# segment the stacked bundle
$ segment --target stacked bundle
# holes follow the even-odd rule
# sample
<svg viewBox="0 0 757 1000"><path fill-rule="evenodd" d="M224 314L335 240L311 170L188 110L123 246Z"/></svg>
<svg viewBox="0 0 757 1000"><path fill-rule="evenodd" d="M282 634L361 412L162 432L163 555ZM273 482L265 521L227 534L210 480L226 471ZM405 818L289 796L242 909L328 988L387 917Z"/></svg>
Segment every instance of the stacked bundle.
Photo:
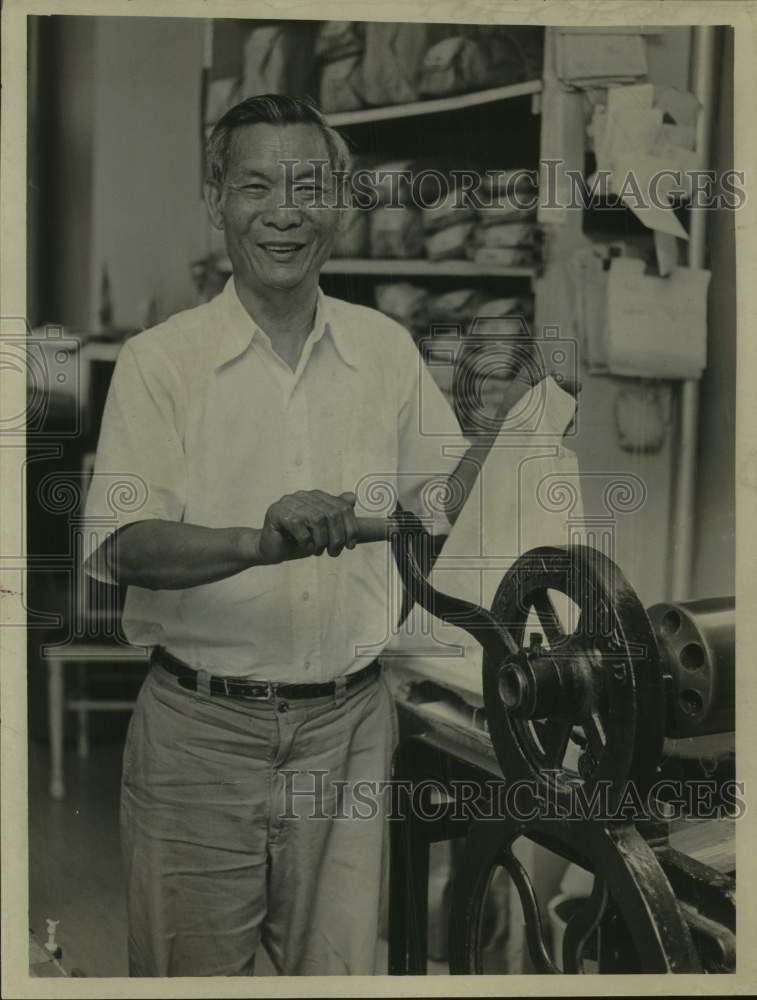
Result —
<svg viewBox="0 0 757 1000"><path fill-rule="evenodd" d="M315 45L315 54L320 64L320 75L319 96L321 108L329 113L353 110L363 106L361 72L364 43L363 25L359 22L327 21L322 23Z"/></svg>
<svg viewBox="0 0 757 1000"><path fill-rule="evenodd" d="M453 187L431 207L423 209L423 224L425 232L425 252L429 260L435 261L465 258L466 248L472 236L475 224L475 213L469 202Z"/></svg>
<svg viewBox="0 0 757 1000"><path fill-rule="evenodd" d="M519 266L533 263L538 248L539 232L536 222L537 191L532 174L522 170L511 170L494 173L488 172L484 175L482 197L485 207L477 209L478 224L471 240L466 248L466 253L469 258L483 264L497 264L503 266Z"/></svg>
<svg viewBox="0 0 757 1000"><path fill-rule="evenodd" d="M377 308L399 322L411 331L434 378L452 406L454 373L462 350L475 340L479 363L484 353L497 359L494 367L484 361L478 369L486 369L488 388L497 393L512 376L512 365L505 365L502 359L511 358L513 342L528 336L528 324L533 316L533 301L531 296L493 299L486 289L474 286L458 288L437 295L425 287L407 282L393 282L376 285L375 300Z"/></svg>
<svg viewBox="0 0 757 1000"><path fill-rule="evenodd" d="M414 167L412 160L400 160L376 163L367 160L356 163L357 173L352 182L360 175L360 191L368 197L361 203L371 206L367 213L369 220L369 253L372 258L399 258L410 259L422 257L424 235L421 214L414 204L412 185L410 180Z"/></svg>
<svg viewBox="0 0 757 1000"><path fill-rule="evenodd" d="M535 78L540 75L543 29L524 26L486 26L367 22L322 22L314 53L320 64L320 100L323 110L328 113L413 102L426 97L438 97L509 84Z"/></svg>
<svg viewBox="0 0 757 1000"><path fill-rule="evenodd" d="M227 19L214 22L211 60L205 91L204 121L206 132L234 103L254 95L276 92L316 97L326 114L407 103L536 79L541 75L543 32L541 27L489 25L459 25L334 21L257 21L250 27L249 22Z"/></svg>
<svg viewBox="0 0 757 1000"><path fill-rule="evenodd" d="M373 258L427 259L434 262L466 259L486 265L509 267L533 265L538 254L539 232L536 222L537 191L532 171L475 171L477 183L473 190L461 183L463 178L470 180L472 171L446 168L432 170L420 162L404 160L380 163L371 167L358 166L361 196L353 197L353 207L347 210L342 232L334 250L334 257L360 257L367 253ZM369 189L371 198L360 199Z"/></svg>

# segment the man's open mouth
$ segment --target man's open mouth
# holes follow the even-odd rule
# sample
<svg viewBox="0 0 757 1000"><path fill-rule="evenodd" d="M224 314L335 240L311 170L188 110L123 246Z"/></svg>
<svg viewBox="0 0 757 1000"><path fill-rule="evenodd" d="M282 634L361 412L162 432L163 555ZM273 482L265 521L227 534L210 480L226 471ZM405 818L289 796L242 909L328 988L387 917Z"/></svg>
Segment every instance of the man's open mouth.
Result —
<svg viewBox="0 0 757 1000"><path fill-rule="evenodd" d="M279 242L273 243L269 242L267 243L261 243L260 246L275 259L279 261L287 261L293 258L298 252L304 248L305 243L287 242Z"/></svg>

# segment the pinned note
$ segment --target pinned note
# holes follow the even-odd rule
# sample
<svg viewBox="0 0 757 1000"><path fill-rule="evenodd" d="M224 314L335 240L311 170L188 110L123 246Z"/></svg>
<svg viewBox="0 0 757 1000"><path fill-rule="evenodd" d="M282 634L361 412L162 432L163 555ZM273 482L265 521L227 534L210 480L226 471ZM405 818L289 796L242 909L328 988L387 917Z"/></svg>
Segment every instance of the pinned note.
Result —
<svg viewBox="0 0 757 1000"><path fill-rule="evenodd" d="M696 127L697 120L701 105L697 98L692 93L667 86L656 86L654 102L676 125Z"/></svg>
<svg viewBox="0 0 757 1000"><path fill-rule="evenodd" d="M681 239L688 239L688 234L677 218L672 208L672 194L680 188L678 181L669 174L669 162L655 155L624 153L616 156L612 179L612 188L643 224L650 229L662 232Z"/></svg>

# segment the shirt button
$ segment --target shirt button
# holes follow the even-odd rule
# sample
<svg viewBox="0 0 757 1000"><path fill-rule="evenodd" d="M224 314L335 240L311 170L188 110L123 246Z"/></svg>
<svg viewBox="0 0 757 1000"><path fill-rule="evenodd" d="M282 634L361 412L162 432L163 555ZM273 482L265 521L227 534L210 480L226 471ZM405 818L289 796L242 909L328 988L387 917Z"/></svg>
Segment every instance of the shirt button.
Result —
<svg viewBox="0 0 757 1000"><path fill-rule="evenodd" d="M303 463L302 457L298 456L294 459L294 466L297 467L301 467Z"/></svg>
<svg viewBox="0 0 757 1000"><path fill-rule="evenodd" d="M304 601L308 601L310 596L309 592L305 590L302 594L302 600Z"/></svg>
<svg viewBox="0 0 757 1000"><path fill-rule="evenodd" d="M310 661L306 661L305 660L304 665L305 670L308 670L310 667L311 666Z"/></svg>

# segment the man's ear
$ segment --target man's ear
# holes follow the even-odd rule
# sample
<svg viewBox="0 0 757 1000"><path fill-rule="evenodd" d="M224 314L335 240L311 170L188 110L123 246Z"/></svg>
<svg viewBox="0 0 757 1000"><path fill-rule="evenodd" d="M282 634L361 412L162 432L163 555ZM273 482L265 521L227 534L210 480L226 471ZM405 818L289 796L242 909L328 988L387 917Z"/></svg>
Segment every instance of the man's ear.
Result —
<svg viewBox="0 0 757 1000"><path fill-rule="evenodd" d="M221 185L216 181L211 179L204 182L203 187L203 193L212 224L217 230L224 230L222 208L222 204L223 194Z"/></svg>

